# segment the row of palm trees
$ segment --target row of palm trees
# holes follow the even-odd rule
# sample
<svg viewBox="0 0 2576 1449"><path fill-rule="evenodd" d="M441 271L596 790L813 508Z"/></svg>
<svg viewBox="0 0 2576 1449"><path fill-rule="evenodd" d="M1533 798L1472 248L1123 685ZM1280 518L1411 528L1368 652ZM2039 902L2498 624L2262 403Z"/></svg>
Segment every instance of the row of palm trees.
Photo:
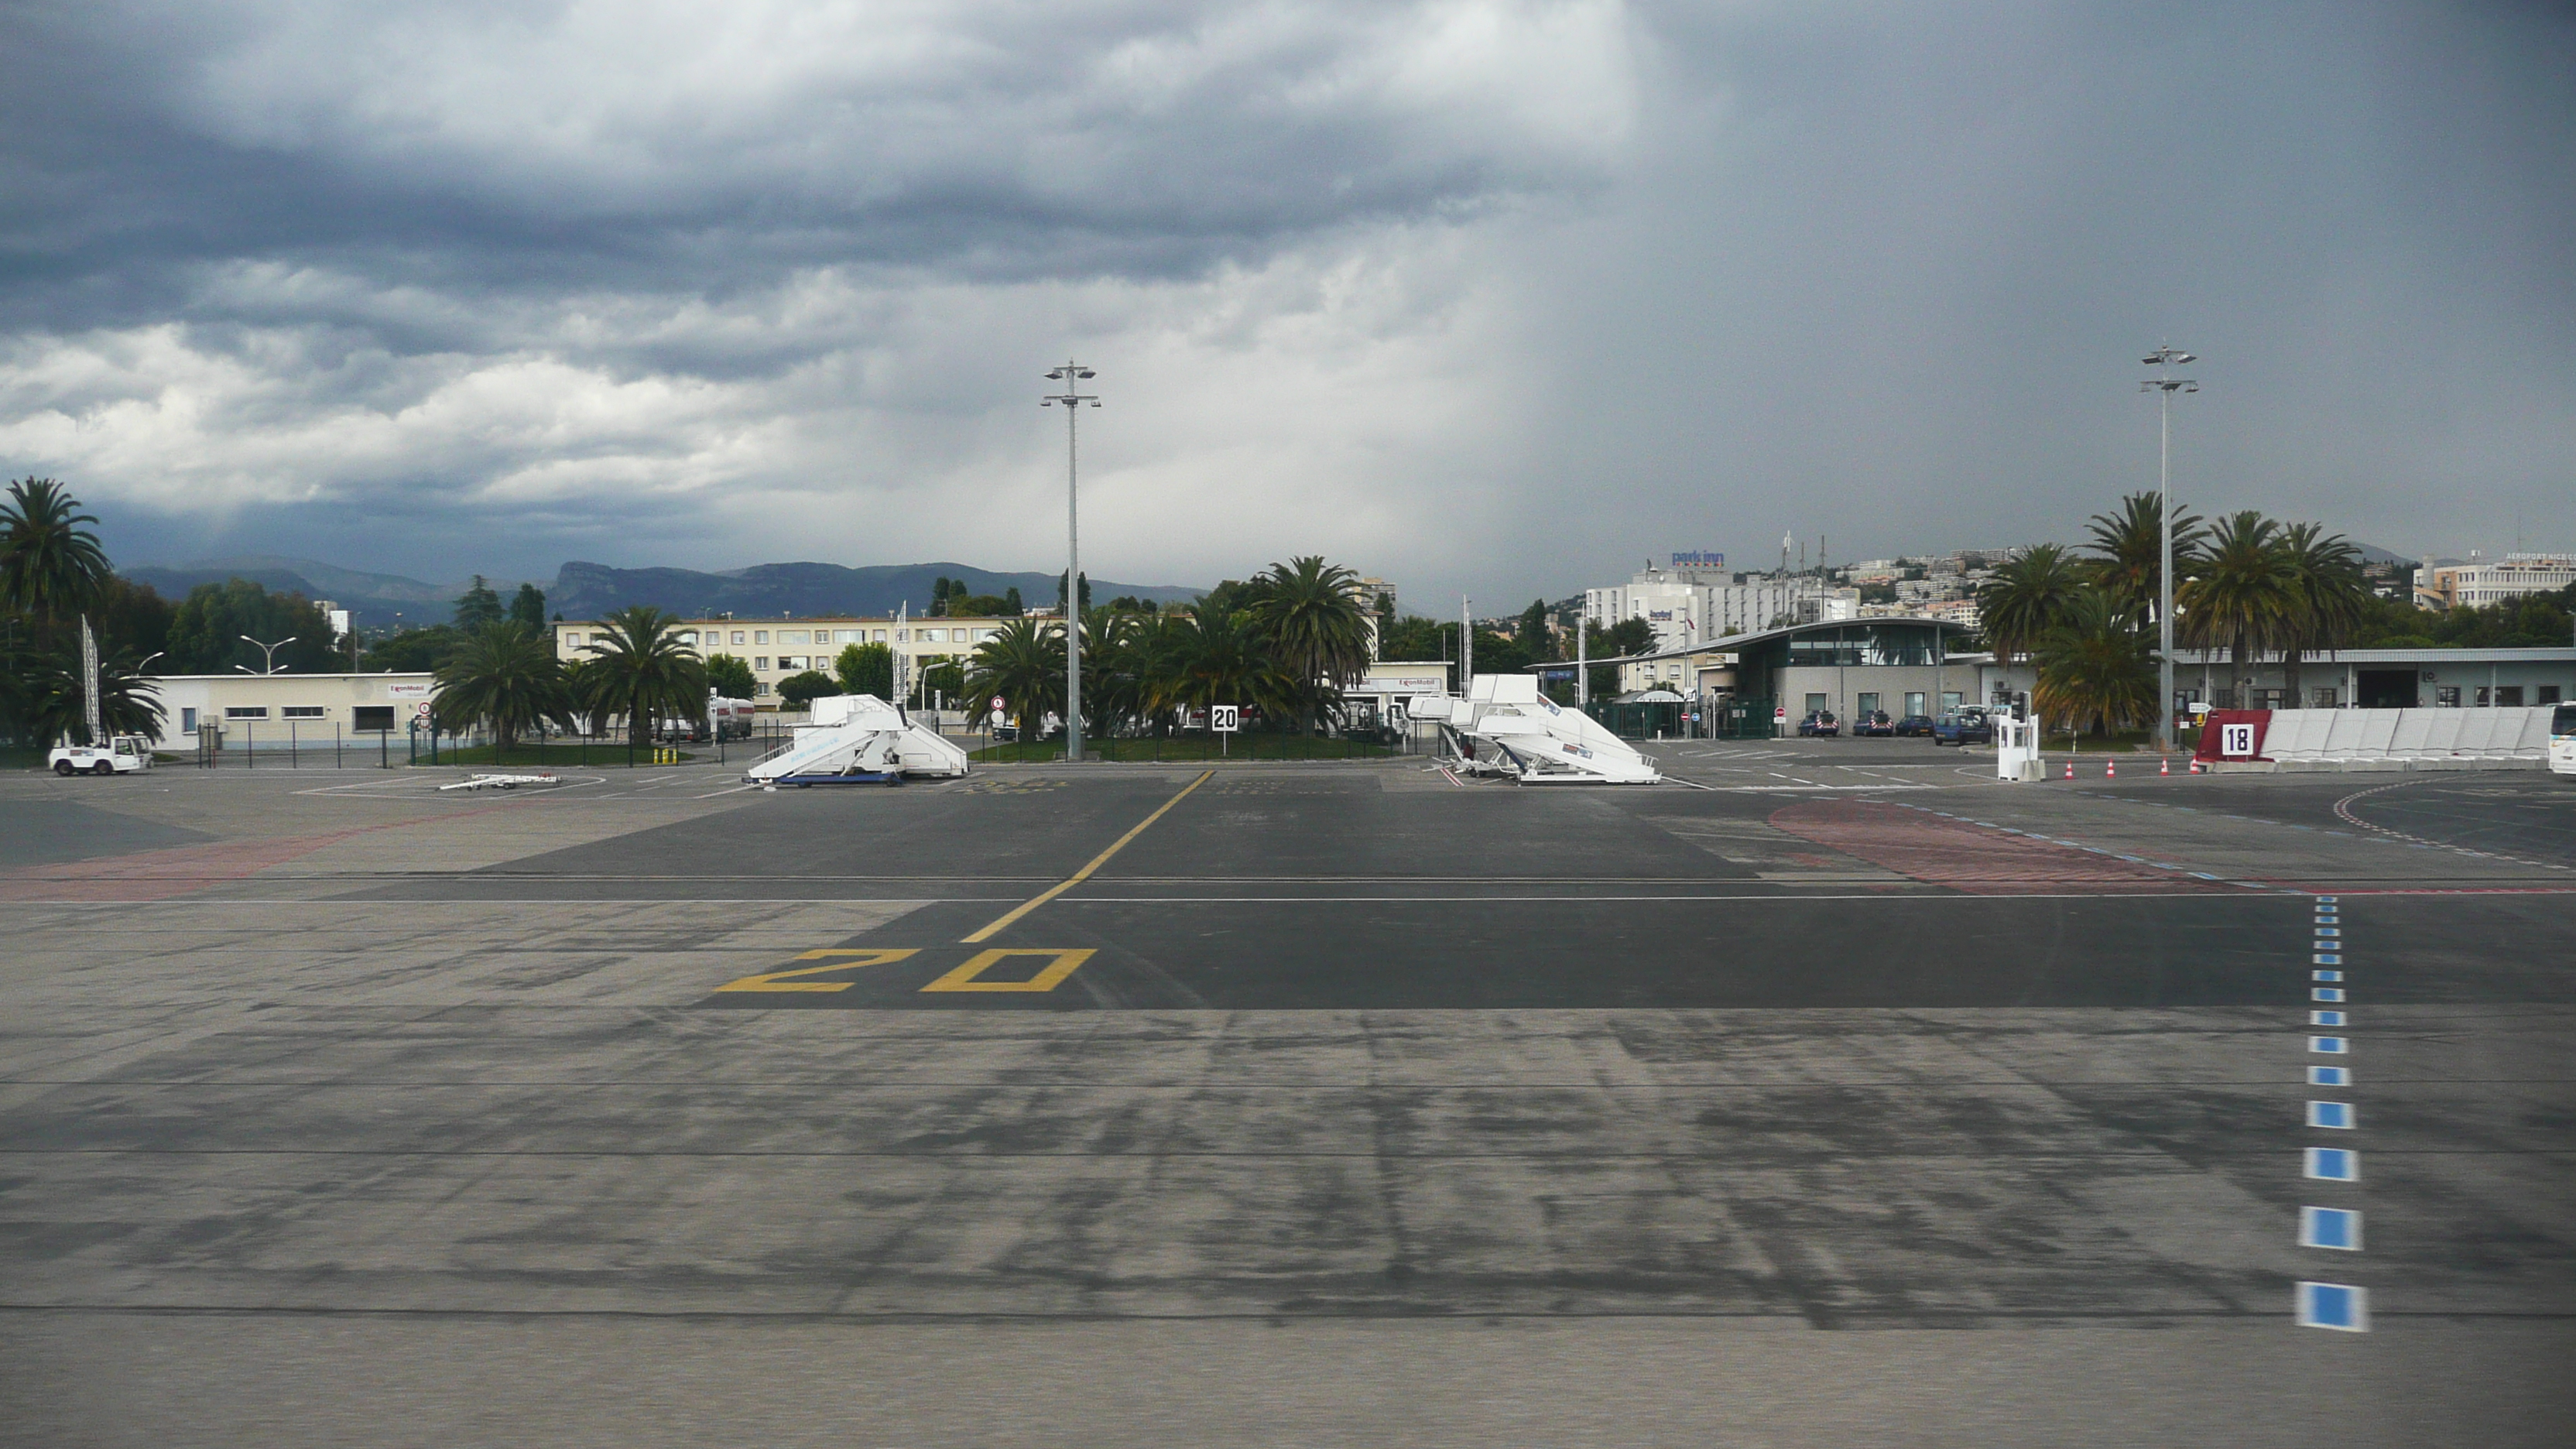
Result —
<svg viewBox="0 0 2576 1449"><path fill-rule="evenodd" d="M1139 732L1166 733L1183 712L1215 704L1237 704L1278 720L1294 720L1305 734L1342 717L1342 691L1365 674L1373 656L1372 635L1355 572L1307 555L1274 564L1244 584L1219 589L1195 604L1142 612L1107 607L1083 610L1082 693L1085 732L1098 739ZM1062 715L1066 691L1066 625L1060 620L1020 619L1004 625L967 660L965 686L969 699L1001 698L1005 712L1027 736L1050 714Z"/></svg>
<svg viewBox="0 0 2576 1449"><path fill-rule="evenodd" d="M679 617L650 606L631 606L604 615L581 660L559 659L549 632L509 618L470 632L461 647L434 673L438 688L431 717L440 728L455 733L478 727L488 730L500 751L550 723L569 732L604 734L621 718L632 746L648 746L657 720L703 718L709 696L705 665L693 647L678 641Z"/></svg>
<svg viewBox="0 0 2576 1449"><path fill-rule="evenodd" d="M2079 552L2052 543L2034 547L2000 568L1978 594L1983 628L1999 660L2033 659L2039 675L2033 702L2047 719L2104 733L2152 724L2160 713L2155 649L2162 576L2162 509L2158 494L2140 493L2123 498L2120 509L2091 519L2091 541ZM2371 596L2357 546L2314 523L2284 524L2247 509L2212 522L2184 511L2174 517L2174 627L2178 645L2227 654L2231 690L2239 699L2251 697L2251 666L2268 654L2282 657L2289 697L2298 698L2301 660L2347 645L2369 615Z"/></svg>

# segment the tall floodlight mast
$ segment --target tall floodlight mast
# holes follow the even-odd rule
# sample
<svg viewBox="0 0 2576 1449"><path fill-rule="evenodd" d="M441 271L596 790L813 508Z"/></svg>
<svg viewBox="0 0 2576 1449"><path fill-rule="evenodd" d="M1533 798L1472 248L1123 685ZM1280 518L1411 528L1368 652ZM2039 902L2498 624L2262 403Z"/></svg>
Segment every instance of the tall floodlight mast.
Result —
<svg viewBox="0 0 2576 1449"><path fill-rule="evenodd" d="M2160 428L2160 472L2159 495L2161 543L2158 610L2160 686L2156 745L2160 752L2171 751L2176 740L2173 671L2174 631L2174 546L2170 494L2170 403L2175 392L2195 393L2199 390L2194 379L2171 377L2171 368L2197 361L2194 355L2165 344L2141 360L2144 365L2158 368L2158 377L2141 382L2141 390L2156 392L2159 398Z"/></svg>
<svg viewBox="0 0 2576 1449"><path fill-rule="evenodd" d="M1065 607L1067 634L1067 761L1078 762L1083 758L1080 669L1082 613L1078 537L1077 466L1077 414L1083 403L1099 408L1098 396L1079 393L1079 384L1096 376L1094 371L1071 360L1046 374L1047 379L1065 384L1064 393L1042 396L1041 407L1061 405L1066 409L1068 429L1068 567L1065 580Z"/></svg>

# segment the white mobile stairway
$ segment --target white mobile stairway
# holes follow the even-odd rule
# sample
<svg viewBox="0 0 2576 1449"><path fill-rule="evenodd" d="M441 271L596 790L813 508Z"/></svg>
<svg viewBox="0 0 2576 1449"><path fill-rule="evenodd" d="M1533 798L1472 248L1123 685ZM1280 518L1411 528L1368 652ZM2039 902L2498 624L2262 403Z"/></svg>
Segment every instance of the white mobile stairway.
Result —
<svg viewBox="0 0 2576 1449"><path fill-rule="evenodd" d="M898 708L867 694L819 697L812 702L813 723L798 728L793 741L752 765L743 777L747 782L774 786L780 784L894 783L907 776L963 777L970 769L967 751L931 730L909 722Z"/></svg>
<svg viewBox="0 0 2576 1449"><path fill-rule="evenodd" d="M1663 779L1653 761L1582 712L1558 706L1540 693L1536 677L1525 675L1485 675L1474 678L1467 698L1443 695L1414 696L1407 705L1411 719L1438 722L1461 768L1476 774L1511 775L1522 784L1592 783L1611 784L1653 784Z"/></svg>

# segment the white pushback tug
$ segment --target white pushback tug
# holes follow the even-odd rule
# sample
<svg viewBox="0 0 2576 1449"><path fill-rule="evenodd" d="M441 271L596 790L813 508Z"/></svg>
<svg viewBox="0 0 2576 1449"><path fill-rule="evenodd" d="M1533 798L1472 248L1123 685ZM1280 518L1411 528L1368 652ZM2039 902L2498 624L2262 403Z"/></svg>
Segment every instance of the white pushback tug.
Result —
<svg viewBox="0 0 2576 1449"><path fill-rule="evenodd" d="M870 783L895 784L908 777L956 777L970 773L968 752L931 729L911 722L900 708L870 695L825 696L812 701L812 723L797 728L793 741L753 764L743 775L746 782L765 786Z"/></svg>
<svg viewBox="0 0 2576 1449"><path fill-rule="evenodd" d="M1515 777L1520 784L1655 784L1664 778L1650 758L1580 711L1562 707L1542 696L1535 676L1495 674L1474 677L1467 696L1425 695L1412 697L1407 707L1411 719L1437 723L1458 768L1472 774Z"/></svg>
<svg viewBox="0 0 2576 1449"><path fill-rule="evenodd" d="M141 735L112 736L106 745L94 746L66 744L53 748L48 755L49 766L56 775L66 776L82 773L104 775L148 771L153 765L151 742Z"/></svg>

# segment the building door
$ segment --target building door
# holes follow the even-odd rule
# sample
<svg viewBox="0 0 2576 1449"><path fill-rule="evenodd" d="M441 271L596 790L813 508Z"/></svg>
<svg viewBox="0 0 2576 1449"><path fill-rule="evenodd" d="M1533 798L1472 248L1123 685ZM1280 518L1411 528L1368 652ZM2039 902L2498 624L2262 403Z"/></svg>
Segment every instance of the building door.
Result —
<svg viewBox="0 0 2576 1449"><path fill-rule="evenodd" d="M2418 687L2418 670L2409 669L2362 669L2357 671L2357 704L2363 708L2419 708Z"/></svg>

